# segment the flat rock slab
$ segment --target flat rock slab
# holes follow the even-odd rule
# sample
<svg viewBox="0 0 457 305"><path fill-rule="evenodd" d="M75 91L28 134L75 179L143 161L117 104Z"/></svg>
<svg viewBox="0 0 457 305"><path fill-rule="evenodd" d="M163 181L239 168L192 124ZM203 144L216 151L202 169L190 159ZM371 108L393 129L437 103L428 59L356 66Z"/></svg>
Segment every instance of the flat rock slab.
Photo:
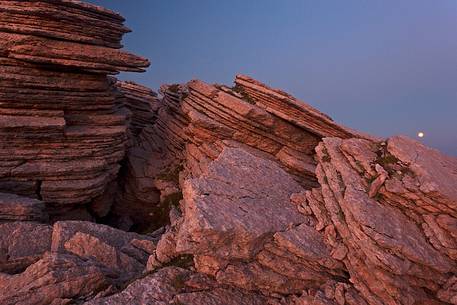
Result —
<svg viewBox="0 0 457 305"><path fill-rule="evenodd" d="M223 257L250 259L263 246L264 242L272 237L274 233L303 222L304 218L290 202L290 195L303 190L301 186L275 162L256 155L241 148L225 148L220 155L199 178L191 179L185 182L183 187L184 203L184 222L178 233L177 251L195 254L217 254Z"/></svg>

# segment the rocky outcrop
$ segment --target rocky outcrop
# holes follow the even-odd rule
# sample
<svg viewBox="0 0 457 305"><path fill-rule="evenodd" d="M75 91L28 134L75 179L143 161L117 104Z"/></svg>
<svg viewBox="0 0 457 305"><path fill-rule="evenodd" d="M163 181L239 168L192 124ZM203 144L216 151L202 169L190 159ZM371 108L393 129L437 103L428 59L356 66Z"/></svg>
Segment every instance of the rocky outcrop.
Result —
<svg viewBox="0 0 457 305"><path fill-rule="evenodd" d="M163 96L154 126L144 128L130 158L129 180L148 187L132 189L131 194L154 195L145 200L149 206L162 207L167 194L178 194L168 207L170 223L149 260L147 270L154 271L184 259L192 259L195 270L214 278L217 283L273 297L299 295L298 302L309 304L443 304L455 302L454 212L457 162L406 138L398 137L386 141L357 132L338 125L325 115L285 93L268 87L246 76L237 76L234 88L194 81L182 86L162 86Z"/></svg>
<svg viewBox="0 0 457 305"><path fill-rule="evenodd" d="M134 233L126 232L107 226L86 222L70 221L58 222L54 224L53 229L51 251L61 253L70 253L83 258L95 260L100 264L118 273L120 277L129 279L142 272L147 262L149 256L155 249L155 245L152 238Z"/></svg>
<svg viewBox="0 0 457 305"><path fill-rule="evenodd" d="M76 300L82 300L91 298L109 288L116 283L115 276L110 270L103 267L92 261L87 261L72 255L51 253L47 252L42 259L32 265L20 274L12 275L0 274L0 304L11 305L21 304L28 305L69 304Z"/></svg>
<svg viewBox="0 0 457 305"><path fill-rule="evenodd" d="M118 163L123 157L125 152L127 117L112 80L106 75L124 71L141 71L149 65L147 60L119 50L121 37L128 30L122 25L123 19L118 14L102 8L77 1L59 1L1 1L0 2L0 191L38 198L54 208L50 209L51 214L62 214L75 207L88 203L102 194L109 183L114 180L119 169Z"/></svg>
<svg viewBox="0 0 457 305"><path fill-rule="evenodd" d="M327 211L330 228L336 233L333 247L340 247L344 244L346 255L342 259L351 275L351 281L364 297L369 304L430 304L455 303L455 275L457 271L454 254L457 195L454 188L457 183L457 160L445 156L414 141L404 137L393 137L386 142L376 143L356 139L343 140L336 138L324 139L317 149L319 163L317 174L321 185L322 203Z"/></svg>
<svg viewBox="0 0 457 305"><path fill-rule="evenodd" d="M131 141L135 142L138 136L144 128L152 126L156 120L158 108L159 108L159 100L155 92L148 88L133 82L127 81L116 81L116 87L121 92L121 96L120 100L131 113L129 125L131 133Z"/></svg>
<svg viewBox="0 0 457 305"><path fill-rule="evenodd" d="M147 222L162 219L169 195L179 199L179 173L185 168L184 174L197 175L231 143L244 145L265 153L265 157L274 160L307 189L318 186L315 171L314 149L323 137L334 135L345 137L369 137L337 125L327 116L289 95L268 87L245 76L238 76L235 81L236 86L232 88L220 85L211 85L195 80L183 85L167 85L161 87L162 99L159 104L155 124L144 128L138 137L136 146L129 152L126 175L128 183L114 209L115 213L121 217L130 216L133 223L140 221L138 214L151 215ZM284 106L275 110L270 105L275 103Z"/></svg>
<svg viewBox="0 0 457 305"><path fill-rule="evenodd" d="M153 270L183 255L190 255L193 259L196 270L214 277L218 283L233 286L268 295L300 295L311 304L455 304L455 279L457 268L455 261L456 213L457 160L443 155L405 137L393 137L382 143L360 138L325 138L316 149L318 162L316 172L321 187L306 191L272 160L251 149L228 147L196 178L186 179L183 184L182 217L174 221L157 245L157 250L148 263L149 269Z"/></svg>
<svg viewBox="0 0 457 305"><path fill-rule="evenodd" d="M181 205L183 216L175 225L159 242L155 256L151 257L150 265L159 266L180 255L192 255L198 271L210 274L222 283L270 293L299 294L306 288L315 288L325 283L331 275L345 279L344 266L330 256L330 250L323 241L324 237L312 228L313 220L299 212L297 206L291 203L290 198L293 194L304 192L302 187L274 161L262 158L262 154L240 148L225 148L218 158L212 162L201 176L184 182L183 191L184 199Z"/></svg>
<svg viewBox="0 0 457 305"><path fill-rule="evenodd" d="M147 60L121 51L120 41L126 30L121 16L103 8L73 0L0 1L0 304L51 305L185 304L356 305L457 305L457 160L403 136L380 139L351 130L336 123L326 115L281 90L271 88L247 76L236 76L234 88L195 80L182 85L162 85L158 94L136 83L119 81L109 75L124 71L142 71L148 64Z"/></svg>

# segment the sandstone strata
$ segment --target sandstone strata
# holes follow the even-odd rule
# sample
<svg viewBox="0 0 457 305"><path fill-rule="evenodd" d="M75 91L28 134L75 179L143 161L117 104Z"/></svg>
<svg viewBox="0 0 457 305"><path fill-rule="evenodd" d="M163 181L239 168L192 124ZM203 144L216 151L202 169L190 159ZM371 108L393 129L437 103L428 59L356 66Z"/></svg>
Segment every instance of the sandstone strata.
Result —
<svg viewBox="0 0 457 305"><path fill-rule="evenodd" d="M172 197L179 198L179 172L185 167L185 174L198 175L230 143L242 144L264 153L265 158L273 159L307 189L318 186L315 171L314 149L323 137L337 135L343 137L368 137L338 125L327 116L302 102L278 90L272 89L246 76L238 76L235 81L236 85L233 89L219 85L212 85L196 80L183 85L170 85L161 87L162 99L159 104L154 125L143 128L137 139L137 144L129 153L126 173L128 184L114 209L119 217L131 217L135 223L138 219L137 214L152 214L152 219L158 219L163 212L163 204ZM269 105L281 102L285 107L272 109ZM307 125L298 118L307 117Z"/></svg>
<svg viewBox="0 0 457 305"><path fill-rule="evenodd" d="M54 207L50 212L61 214L65 211L84 204L103 194L106 184L115 179L119 168L118 162L123 158L125 150L127 121L124 108L117 98L119 94L108 75L120 71L142 71L148 64L147 60L119 50L121 37L127 30L123 25L122 17L106 9L76 1L0 1L0 190L37 198Z"/></svg>
<svg viewBox="0 0 457 305"><path fill-rule="evenodd" d="M127 32L121 16L104 8L72 0L35 0L31 1L0 1L0 304L43 305L197 304L344 305L457 305L457 160L403 136L380 139L351 130L336 123L326 115L281 90L271 88L247 76L237 75L234 88L195 80L181 85L162 85L159 95L136 83L119 81L108 75L123 71L141 71L149 64L145 59L120 51L122 35Z"/></svg>

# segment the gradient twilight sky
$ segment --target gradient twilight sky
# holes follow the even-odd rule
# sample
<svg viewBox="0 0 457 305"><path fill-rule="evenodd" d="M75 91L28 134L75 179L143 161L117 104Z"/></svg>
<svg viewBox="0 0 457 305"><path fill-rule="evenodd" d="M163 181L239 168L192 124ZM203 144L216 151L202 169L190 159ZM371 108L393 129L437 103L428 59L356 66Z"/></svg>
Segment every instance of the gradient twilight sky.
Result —
<svg viewBox="0 0 457 305"><path fill-rule="evenodd" d="M381 136L405 134L417 139L417 133L422 130L426 135L421 141L457 157L457 0L323 0L232 0L228 1L206 0L88 0L121 13L127 20L126 25L134 31L125 36L124 44L128 50L149 58L152 64L146 74L124 74L120 78L133 80L155 89L162 83L186 82L196 78L209 82L232 84L235 75L240 73L249 75L273 87L280 88L326 113L338 122L355 129Z"/></svg>

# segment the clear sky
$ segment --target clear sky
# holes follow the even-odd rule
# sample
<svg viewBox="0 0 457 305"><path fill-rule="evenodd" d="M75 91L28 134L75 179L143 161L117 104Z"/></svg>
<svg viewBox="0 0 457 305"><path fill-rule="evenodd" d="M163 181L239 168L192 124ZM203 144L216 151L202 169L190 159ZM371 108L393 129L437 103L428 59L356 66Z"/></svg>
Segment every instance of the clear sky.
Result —
<svg viewBox="0 0 457 305"><path fill-rule="evenodd" d="M241 73L249 75L274 87L281 88L333 117L336 121L353 128L381 136L405 134L415 138L420 130L426 134L421 141L457 157L457 0L253 0L133 0L92 0L92 2L120 12L127 20L126 24L134 31L124 38L126 48L151 60L152 65L146 74L123 74L121 78L134 80L155 89L162 83L184 82L196 78L211 82L231 84L236 74Z"/></svg>

